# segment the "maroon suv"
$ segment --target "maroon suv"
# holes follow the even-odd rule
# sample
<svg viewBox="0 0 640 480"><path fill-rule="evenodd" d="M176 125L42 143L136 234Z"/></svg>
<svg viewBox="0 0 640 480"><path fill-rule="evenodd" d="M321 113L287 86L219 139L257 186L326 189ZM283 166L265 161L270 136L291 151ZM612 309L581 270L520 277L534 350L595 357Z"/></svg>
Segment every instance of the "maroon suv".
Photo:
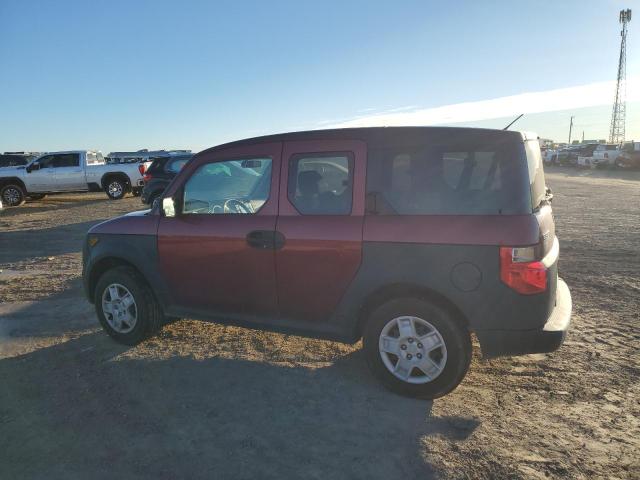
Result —
<svg viewBox="0 0 640 480"><path fill-rule="evenodd" d="M485 356L550 352L560 347L571 319L571 298L566 284L556 275L559 250L537 138L517 132L461 128L402 127L334 130L289 133L239 141L207 149L191 159L167 188L160 203L150 211L129 214L94 226L88 233L84 251L84 288L106 332L121 343L136 344L157 330L167 318L185 317L285 331L349 342L362 338L369 366L384 385L400 393L426 398L440 397L455 388L467 373L472 353L470 332L476 333Z"/></svg>

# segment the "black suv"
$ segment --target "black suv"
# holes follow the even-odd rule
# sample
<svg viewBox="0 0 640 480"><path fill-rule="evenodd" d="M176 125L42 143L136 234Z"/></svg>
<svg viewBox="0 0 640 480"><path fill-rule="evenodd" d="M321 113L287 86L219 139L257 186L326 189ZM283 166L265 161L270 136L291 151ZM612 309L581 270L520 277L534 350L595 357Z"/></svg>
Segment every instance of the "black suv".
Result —
<svg viewBox="0 0 640 480"><path fill-rule="evenodd" d="M184 166L194 155L171 155L154 158L151 164L143 174L144 184L141 199L144 204L152 205L155 199L159 197L164 191L171 181Z"/></svg>
<svg viewBox="0 0 640 480"><path fill-rule="evenodd" d="M30 154L5 152L5 154L0 154L0 168L7 167L12 167L25 166L31 160L36 157L36 155Z"/></svg>

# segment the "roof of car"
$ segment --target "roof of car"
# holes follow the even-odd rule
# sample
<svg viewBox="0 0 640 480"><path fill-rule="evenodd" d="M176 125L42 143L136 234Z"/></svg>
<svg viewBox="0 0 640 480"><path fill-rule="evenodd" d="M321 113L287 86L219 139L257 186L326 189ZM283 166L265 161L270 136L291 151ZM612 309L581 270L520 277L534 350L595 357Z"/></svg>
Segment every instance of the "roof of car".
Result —
<svg viewBox="0 0 640 480"><path fill-rule="evenodd" d="M402 138L428 134L445 137L454 134L459 134L463 132L476 136L517 136L523 139L523 133L518 131L509 131L493 129L487 129L463 127L403 126L401 127L372 127L314 130L283 133L254 137L226 143L209 148L200 153L218 150L224 148L247 145L253 145L262 143L292 141L313 140L335 140L339 139L360 140L376 144L383 144L389 141L397 141ZM528 133L527 137L532 134Z"/></svg>

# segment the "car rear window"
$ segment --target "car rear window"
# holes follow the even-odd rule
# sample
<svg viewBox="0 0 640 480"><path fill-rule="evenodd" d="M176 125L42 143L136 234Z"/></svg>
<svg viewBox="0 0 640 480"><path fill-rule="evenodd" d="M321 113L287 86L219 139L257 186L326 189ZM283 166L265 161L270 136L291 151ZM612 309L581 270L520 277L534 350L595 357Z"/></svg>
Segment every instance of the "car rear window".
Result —
<svg viewBox="0 0 640 480"><path fill-rule="evenodd" d="M531 212L531 187L528 181L528 166L521 138L516 135L493 135L483 138L476 135L469 139L462 133L457 137L406 147L402 146L372 149L369 155L369 166L367 178L368 209L380 214L403 215L494 215L523 214ZM540 151L538 146L537 159L541 167Z"/></svg>
<svg viewBox="0 0 640 480"><path fill-rule="evenodd" d="M192 157L190 156L182 156L180 157L175 157L168 161L165 167L165 172L177 174Z"/></svg>

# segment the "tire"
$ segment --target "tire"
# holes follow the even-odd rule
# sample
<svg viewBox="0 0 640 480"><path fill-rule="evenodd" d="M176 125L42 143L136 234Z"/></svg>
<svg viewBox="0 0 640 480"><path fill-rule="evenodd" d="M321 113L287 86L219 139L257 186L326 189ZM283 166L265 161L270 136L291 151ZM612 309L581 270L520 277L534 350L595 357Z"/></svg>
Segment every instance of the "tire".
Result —
<svg viewBox="0 0 640 480"><path fill-rule="evenodd" d="M141 196L142 192L142 188L133 188L132 190L132 194L134 197L138 197Z"/></svg>
<svg viewBox="0 0 640 480"><path fill-rule="evenodd" d="M25 192L22 187L16 184L9 184L2 187L0 191L0 196L2 197L2 201L5 206L16 207L24 204L26 200L26 196Z"/></svg>
<svg viewBox="0 0 640 480"><path fill-rule="evenodd" d="M401 395L425 399L433 399L441 397L455 389L465 377L471 361L472 347L469 332L463 324L446 310L434 304L418 298L401 298L388 301L374 310L369 317L365 329L363 340L365 354L368 365L375 377L388 389ZM393 350L404 356L400 364L400 356L395 356L382 350ZM383 341L381 336L386 332L387 343ZM404 331L407 335L400 334L400 323ZM390 370L395 368L399 377Z"/></svg>
<svg viewBox="0 0 640 480"><path fill-rule="evenodd" d="M118 200L123 199L125 195L127 190L127 183L123 180L119 178L112 178L106 181L105 191L108 197L112 200Z"/></svg>
<svg viewBox="0 0 640 480"><path fill-rule="evenodd" d="M28 196L30 200L39 200L43 199L48 195L44 194L29 194Z"/></svg>
<svg viewBox="0 0 640 480"><path fill-rule="evenodd" d="M147 283L133 268L122 266L109 270L102 275L97 283L94 298L94 302L98 318L104 330L113 338L120 343L127 345L136 345L157 332L164 323L164 317L160 307ZM114 297L112 293L114 287L117 292L116 298L121 298L120 304L113 307L127 313L117 318L113 318L119 313L115 310L109 311L105 309L105 302L113 304ZM131 295L134 303L130 305L127 294ZM135 320L132 319L135 312Z"/></svg>

